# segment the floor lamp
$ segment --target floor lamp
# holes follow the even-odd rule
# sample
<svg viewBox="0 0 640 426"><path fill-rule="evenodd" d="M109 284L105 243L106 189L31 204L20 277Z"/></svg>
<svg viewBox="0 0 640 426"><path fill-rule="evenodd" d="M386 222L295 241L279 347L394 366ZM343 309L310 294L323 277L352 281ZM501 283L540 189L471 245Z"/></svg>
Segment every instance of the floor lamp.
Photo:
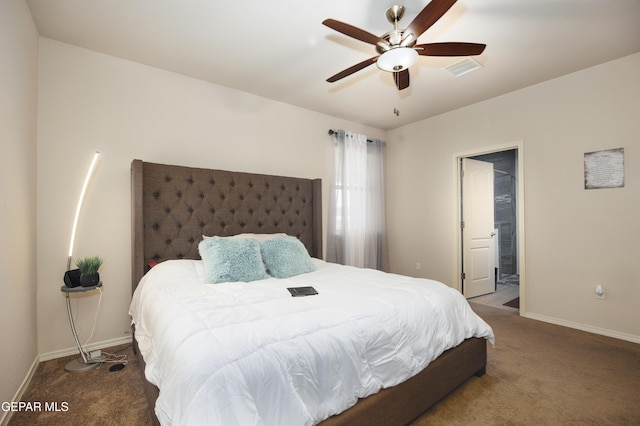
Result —
<svg viewBox="0 0 640 426"><path fill-rule="evenodd" d="M67 310L70 325L73 337L81 356L71 361L65 366L65 370L71 372L78 372L87 371L98 367L104 360L101 356L94 358L95 357L88 358L83 348L78 337L71 309L70 300L70 294L94 290L103 285L101 281L97 285L86 287L79 286L77 287L71 287L65 284L60 290L65 293ZM100 152L96 152L91 163L82 188L75 214L72 230L68 254L67 265L67 272L70 271L78 220L86 192L98 160Z"/></svg>

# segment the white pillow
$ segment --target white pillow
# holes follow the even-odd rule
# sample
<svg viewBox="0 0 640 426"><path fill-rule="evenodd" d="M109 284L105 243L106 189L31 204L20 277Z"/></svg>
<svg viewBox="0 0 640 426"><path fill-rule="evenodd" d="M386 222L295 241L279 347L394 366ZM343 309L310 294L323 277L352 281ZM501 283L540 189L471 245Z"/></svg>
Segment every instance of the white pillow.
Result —
<svg viewBox="0 0 640 426"><path fill-rule="evenodd" d="M262 234L249 233L244 233L240 234L236 234L227 238L249 238L255 240L259 242L272 238L287 236L287 234L285 233ZM212 238L212 236L203 235L203 239L207 239Z"/></svg>

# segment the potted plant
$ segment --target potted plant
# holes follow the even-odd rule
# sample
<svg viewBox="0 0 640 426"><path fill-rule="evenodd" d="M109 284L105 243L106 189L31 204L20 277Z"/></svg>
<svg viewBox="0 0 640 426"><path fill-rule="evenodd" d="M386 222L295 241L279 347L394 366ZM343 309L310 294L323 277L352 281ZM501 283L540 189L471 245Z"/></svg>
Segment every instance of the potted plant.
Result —
<svg viewBox="0 0 640 426"><path fill-rule="evenodd" d="M80 272L80 284L84 287L88 287L97 285L100 281L100 279L98 271L103 262L101 258L97 256L91 256L78 259L75 263L78 268Z"/></svg>

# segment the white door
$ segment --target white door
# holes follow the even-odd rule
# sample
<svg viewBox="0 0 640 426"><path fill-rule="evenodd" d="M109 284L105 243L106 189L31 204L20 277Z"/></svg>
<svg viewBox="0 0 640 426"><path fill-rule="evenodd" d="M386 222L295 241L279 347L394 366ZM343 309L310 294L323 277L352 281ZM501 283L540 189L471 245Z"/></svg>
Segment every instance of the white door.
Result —
<svg viewBox="0 0 640 426"><path fill-rule="evenodd" d="M494 181L493 164L464 157L461 162L462 192L462 221L461 228L463 250L462 261L462 270L463 274L462 285L463 293L466 298L470 298L495 292L495 256L494 211Z"/></svg>

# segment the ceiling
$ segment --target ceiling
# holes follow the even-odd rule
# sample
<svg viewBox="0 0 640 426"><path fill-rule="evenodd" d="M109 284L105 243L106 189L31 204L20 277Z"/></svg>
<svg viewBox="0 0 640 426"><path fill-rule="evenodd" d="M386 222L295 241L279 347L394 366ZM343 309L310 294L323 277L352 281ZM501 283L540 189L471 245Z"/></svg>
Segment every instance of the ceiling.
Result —
<svg viewBox="0 0 640 426"><path fill-rule="evenodd" d="M640 51L640 0L460 0L434 25L419 37L418 43L453 41L484 43L487 50L474 58L483 68L456 78L443 68L464 58L420 57L410 69L411 83L410 88L397 92L392 76L373 65L335 83L326 83L327 78L348 67L375 55L374 46L350 38L322 25L323 19L332 18L381 36L392 28L385 18L385 10L392 4L391 0L326 0L310 2L297 0L235 0L222 2L218 0L27 0L40 35L63 42L201 79L300 107L386 130L394 128ZM397 0L408 9L399 27L404 28L426 4L427 0ZM397 105L400 112L398 117L392 112Z"/></svg>

